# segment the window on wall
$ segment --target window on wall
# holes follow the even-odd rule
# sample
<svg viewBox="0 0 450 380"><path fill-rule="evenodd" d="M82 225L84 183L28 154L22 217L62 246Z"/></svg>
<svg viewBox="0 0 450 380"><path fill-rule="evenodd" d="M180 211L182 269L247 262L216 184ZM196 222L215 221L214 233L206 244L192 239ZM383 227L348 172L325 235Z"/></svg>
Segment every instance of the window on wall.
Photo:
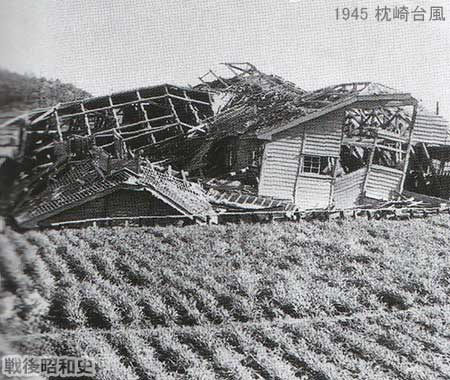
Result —
<svg viewBox="0 0 450 380"><path fill-rule="evenodd" d="M323 175L330 175L332 174L336 159L333 157L307 155L303 157L302 163L301 172L305 173L309 173Z"/></svg>

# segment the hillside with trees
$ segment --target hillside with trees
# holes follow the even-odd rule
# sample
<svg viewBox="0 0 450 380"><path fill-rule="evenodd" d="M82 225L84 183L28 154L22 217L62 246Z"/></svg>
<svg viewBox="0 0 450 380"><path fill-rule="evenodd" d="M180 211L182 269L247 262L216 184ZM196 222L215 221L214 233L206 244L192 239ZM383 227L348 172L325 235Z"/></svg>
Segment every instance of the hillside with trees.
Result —
<svg viewBox="0 0 450 380"><path fill-rule="evenodd" d="M43 77L40 78L32 75L25 75L16 73L0 68L0 112L9 112L27 110L46 107L62 102L85 98L92 96L87 92L80 89L71 84L64 83L59 80L50 80Z"/></svg>

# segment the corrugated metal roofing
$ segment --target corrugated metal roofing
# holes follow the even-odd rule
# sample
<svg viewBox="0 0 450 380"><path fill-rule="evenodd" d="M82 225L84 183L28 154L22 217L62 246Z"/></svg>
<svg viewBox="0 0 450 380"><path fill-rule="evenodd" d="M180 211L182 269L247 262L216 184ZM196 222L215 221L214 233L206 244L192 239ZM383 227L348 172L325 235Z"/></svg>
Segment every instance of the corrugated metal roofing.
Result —
<svg viewBox="0 0 450 380"><path fill-rule="evenodd" d="M444 145L449 143L449 123L442 116L436 115L424 109L418 111L414 127L412 142L414 144L421 142L433 145Z"/></svg>
<svg viewBox="0 0 450 380"><path fill-rule="evenodd" d="M394 191L398 191L401 182L402 174L403 174L401 170L390 168L384 166L378 165L372 165L368 177L366 187L366 196L370 198L382 200L389 200L391 196Z"/></svg>

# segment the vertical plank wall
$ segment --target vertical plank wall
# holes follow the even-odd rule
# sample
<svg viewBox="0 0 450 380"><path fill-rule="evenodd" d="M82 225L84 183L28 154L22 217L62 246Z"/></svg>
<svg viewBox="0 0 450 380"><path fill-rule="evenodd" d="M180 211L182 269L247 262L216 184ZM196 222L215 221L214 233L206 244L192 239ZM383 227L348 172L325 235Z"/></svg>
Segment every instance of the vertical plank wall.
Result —
<svg viewBox="0 0 450 380"><path fill-rule="evenodd" d="M331 175L325 176L299 172L300 159L302 154L339 157L340 151L343 117L345 112L339 111L324 116L315 120L310 121L305 124L277 134L272 137L272 141L266 144L260 178L258 194L295 202L303 209L324 208L328 207L331 199L333 179Z"/></svg>
<svg viewBox="0 0 450 380"><path fill-rule="evenodd" d="M336 209L340 209L349 208L356 206L358 199L361 195L363 190L363 186L366 176L367 170L366 166L348 174L344 174L343 176L336 178L334 193L334 204Z"/></svg>
<svg viewBox="0 0 450 380"><path fill-rule="evenodd" d="M339 158L340 154L342 134L342 128L344 117L344 111L337 111L311 121L305 125L305 130L302 155L318 155ZM296 183L295 202L301 209L323 209L329 207L331 202L332 194L333 179L332 175L319 175L307 173L299 173Z"/></svg>
<svg viewBox="0 0 450 380"><path fill-rule="evenodd" d="M379 165L372 165L369 172L367 180L366 189L366 196L370 198L382 200L389 200L393 192L399 190L403 172L400 170Z"/></svg>
<svg viewBox="0 0 450 380"><path fill-rule="evenodd" d="M300 153L301 151L303 136L303 127L298 127L280 133L273 137L273 141L267 143L265 147L258 191L258 195L265 196L271 196L277 199L287 200L292 202L294 197L294 192L298 170Z"/></svg>
<svg viewBox="0 0 450 380"><path fill-rule="evenodd" d="M305 174L298 177L296 188L295 203L302 209L326 209L330 203L332 180L332 176L315 176L311 175L309 176Z"/></svg>

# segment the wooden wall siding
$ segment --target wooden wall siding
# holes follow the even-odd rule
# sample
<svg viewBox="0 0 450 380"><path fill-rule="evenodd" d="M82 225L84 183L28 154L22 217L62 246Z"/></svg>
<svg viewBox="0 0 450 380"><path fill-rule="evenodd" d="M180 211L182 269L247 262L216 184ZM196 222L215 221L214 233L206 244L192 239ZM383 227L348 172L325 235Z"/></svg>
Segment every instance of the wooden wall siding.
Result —
<svg viewBox="0 0 450 380"><path fill-rule="evenodd" d="M445 145L448 141L448 132L449 124L442 116L434 115L428 111L418 111L413 131L412 143L415 144L421 142L433 145Z"/></svg>
<svg viewBox="0 0 450 380"><path fill-rule="evenodd" d="M321 118L308 122L305 126L305 139L303 149L303 154L310 155L332 156L339 157L340 153L342 129L345 113L341 111L339 112L334 112Z"/></svg>
<svg viewBox="0 0 450 380"><path fill-rule="evenodd" d="M300 175L297 180L295 198L295 203L302 209L326 209L330 203L330 194L332 178L330 177L324 177Z"/></svg>
<svg viewBox="0 0 450 380"><path fill-rule="evenodd" d="M291 129L272 136L273 141L266 144L260 178L259 191L258 195L269 196L279 199L294 201L299 205L306 208L325 208L329 206L330 196L331 177L323 177L300 176L297 180L299 173L299 158L301 154L339 157L340 153L342 133L342 128L344 117L344 111L337 111L318 119L310 121L303 126Z"/></svg>
<svg viewBox="0 0 450 380"><path fill-rule="evenodd" d="M336 178L334 190L334 204L337 209L349 208L353 207L357 205L357 201L361 194L363 189L363 186L367 171L367 168L364 167L351 173L343 175L343 176Z"/></svg>
<svg viewBox="0 0 450 380"><path fill-rule="evenodd" d="M390 168L378 165L372 165L370 171L368 175L366 187L366 197L382 200L389 200L393 190L398 192L402 177L402 171L397 169Z"/></svg>
<svg viewBox="0 0 450 380"><path fill-rule="evenodd" d="M283 132L273 137L274 141L267 143L265 147L258 191L258 196L271 196L278 199L293 201L297 174L298 174L299 158L301 152L303 129L299 128Z"/></svg>
<svg viewBox="0 0 450 380"><path fill-rule="evenodd" d="M124 190L120 190L107 196L105 200L107 217L123 217L130 216L135 217L139 216L160 215L177 214L179 213L158 199L152 196L149 192L144 190L140 191Z"/></svg>
<svg viewBox="0 0 450 380"><path fill-rule="evenodd" d="M57 223L72 220L80 220L100 218L131 217L178 214L178 212L167 205L160 200L154 197L146 191L136 191L123 189L115 192L104 197L95 199L82 205L66 210L59 214L51 217L44 221L43 224L50 223Z"/></svg>

